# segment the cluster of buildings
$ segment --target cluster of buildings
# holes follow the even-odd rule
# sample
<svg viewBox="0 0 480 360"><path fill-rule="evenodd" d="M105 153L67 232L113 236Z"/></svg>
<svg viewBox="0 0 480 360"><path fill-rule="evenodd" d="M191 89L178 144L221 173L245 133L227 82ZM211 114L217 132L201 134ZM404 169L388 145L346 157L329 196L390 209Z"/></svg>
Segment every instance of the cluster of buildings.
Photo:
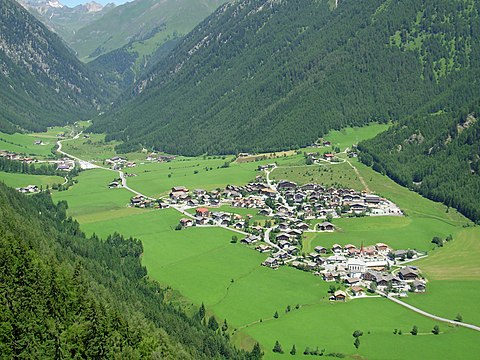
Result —
<svg viewBox="0 0 480 360"><path fill-rule="evenodd" d="M38 160L35 159L30 157L26 157L22 155L17 153L4 150L0 150L0 157L4 158L8 160L24 162L29 164L34 163Z"/></svg>
<svg viewBox="0 0 480 360"><path fill-rule="evenodd" d="M149 161L166 162L170 162L176 159L176 156L172 155L160 155L153 153L147 155L146 160Z"/></svg>
<svg viewBox="0 0 480 360"><path fill-rule="evenodd" d="M57 164L56 170L59 170L68 172L75 168L75 161L69 158L62 158L56 162Z"/></svg>
<svg viewBox="0 0 480 360"><path fill-rule="evenodd" d="M342 246L336 243L328 249L321 246L314 247L314 252L297 256L298 250L290 251L291 243L282 240L277 242L281 250L273 253L264 261L262 265L276 269L280 266L287 265L306 271L312 272L314 275L321 276L324 281L331 282L343 282L347 290L342 292L341 296L332 295L333 300L345 300L345 296L365 296L365 289L378 290L385 292L393 292L404 294L408 291L417 292L424 292L426 288L426 283L417 267L411 266L399 266L405 259L404 254L409 253L409 259L416 259L420 254L412 250L399 250L395 251L386 244L380 243L370 246L357 248L355 245L349 244Z"/></svg>
<svg viewBox="0 0 480 360"><path fill-rule="evenodd" d="M120 170L124 168L131 168L136 167L136 163L131 161L128 161L126 158L118 156L113 157L105 160L105 165L111 166L110 167L114 170Z"/></svg>
<svg viewBox="0 0 480 360"><path fill-rule="evenodd" d="M21 193L35 193L40 192L40 190L38 186L34 185L27 185L29 186L17 188L15 189Z"/></svg>
<svg viewBox="0 0 480 360"><path fill-rule="evenodd" d="M282 180L275 187L280 194L277 198L284 199L285 201L276 202L275 206L279 212L283 212L290 216L301 213L305 218L325 218L330 215L333 218L345 215L403 215L400 209L393 202L375 195L357 191L350 189L336 188L332 187L328 188L321 185L312 183L299 186L295 183L287 180Z"/></svg>

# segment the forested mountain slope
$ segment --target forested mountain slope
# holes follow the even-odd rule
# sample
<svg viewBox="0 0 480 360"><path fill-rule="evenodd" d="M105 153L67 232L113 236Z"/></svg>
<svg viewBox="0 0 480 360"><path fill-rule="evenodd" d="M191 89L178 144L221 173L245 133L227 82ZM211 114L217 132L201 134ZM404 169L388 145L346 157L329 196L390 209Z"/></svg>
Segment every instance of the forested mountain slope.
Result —
<svg viewBox="0 0 480 360"><path fill-rule="evenodd" d="M34 130L43 130L47 125L62 124L68 121L89 117L96 113L109 95L103 87L101 82L88 70L75 57L64 45L58 36L52 33L26 10L13 0L0 0L0 84L0 131L11 132L21 129Z"/></svg>
<svg viewBox="0 0 480 360"><path fill-rule="evenodd" d="M477 118L480 114L480 106L477 105L471 112L463 112L425 115L406 120L374 139L362 143L358 146L362 151L361 160L378 171L385 173L397 182L414 190L431 199L443 202L448 206L456 208L466 216L476 221L480 220L480 124Z"/></svg>
<svg viewBox="0 0 480 360"><path fill-rule="evenodd" d="M480 221L480 125L478 119L480 115L480 37L480 19L478 2L468 1L444 1L427 2L422 13L430 15L418 17L415 22L406 23L392 39L393 43L405 52L418 52L425 70L424 76L439 80L440 85L443 78L449 79L452 83L442 93L420 109L412 109L412 115L406 118L386 132L373 139L360 144L362 161L379 171L384 172L401 184L411 188L432 199L443 202L447 205L458 209L465 215L473 220Z"/></svg>
<svg viewBox="0 0 480 360"><path fill-rule="evenodd" d="M102 241L96 237L88 238L80 231L78 223L66 217L66 203L62 202L55 206L47 193L26 197L0 183L0 310L0 353L2 358L86 358L109 359L118 358L139 359L151 358L174 359L259 359L258 353L248 354L232 347L226 337L203 326L199 315L194 319L188 317L180 310L164 301L165 290L149 279L140 259L143 249L140 241L115 234Z"/></svg>
<svg viewBox="0 0 480 360"><path fill-rule="evenodd" d="M426 5L438 2L406 0L341 1L336 9L334 1L298 0L244 0L223 6L188 35L143 81L139 81L132 97L121 98L115 110L95 121L92 131L106 131L114 138L123 140L122 150L146 146L169 152L193 155L205 153L233 153L241 151L270 151L307 145L330 130L350 125L360 125L373 120L380 121L397 120L408 115L450 87L455 77L471 65L459 54L454 70L448 62L447 69L439 62L431 62L430 51L435 57L436 48L425 40L423 49L427 54L416 51L407 51L396 43L402 39L404 26L431 15L424 11ZM466 51L477 51L473 44L479 38L478 29L472 25L472 35L451 45L455 54L462 52L462 44L469 42ZM471 15L478 13L478 4L470 1L441 1L440 5L446 9L472 7ZM454 32L457 24L438 29L446 33ZM403 44L411 48L417 44Z"/></svg>

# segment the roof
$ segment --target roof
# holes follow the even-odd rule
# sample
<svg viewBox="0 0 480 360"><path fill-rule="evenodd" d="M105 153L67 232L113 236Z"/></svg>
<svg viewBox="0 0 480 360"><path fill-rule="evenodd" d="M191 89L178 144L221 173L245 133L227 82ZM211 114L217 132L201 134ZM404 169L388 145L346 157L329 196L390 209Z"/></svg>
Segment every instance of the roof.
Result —
<svg viewBox="0 0 480 360"><path fill-rule="evenodd" d="M337 290L336 292L335 290L334 296L337 297L341 296L345 297L347 296L345 292L341 290Z"/></svg>
<svg viewBox="0 0 480 360"><path fill-rule="evenodd" d="M198 208L197 207L196 212L203 213L209 212L209 209L204 207L200 207L202 208Z"/></svg>

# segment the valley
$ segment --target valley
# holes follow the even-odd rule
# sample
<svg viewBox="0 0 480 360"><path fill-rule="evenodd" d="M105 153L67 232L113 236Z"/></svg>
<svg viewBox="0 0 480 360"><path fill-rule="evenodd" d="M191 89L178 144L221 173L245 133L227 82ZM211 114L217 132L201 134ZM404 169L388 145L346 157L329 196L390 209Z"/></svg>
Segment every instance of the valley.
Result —
<svg viewBox="0 0 480 360"><path fill-rule="evenodd" d="M67 6L59 0L0 0L0 285L0 358L238 359L245 360L322 357L361 360L477 359L480 348L480 261L480 3L473 0L281 0L140 0L111 4L71 0Z"/></svg>
<svg viewBox="0 0 480 360"><path fill-rule="evenodd" d="M193 312L203 303L209 313L214 314L219 323L226 318L234 344L249 349L259 340L266 359L280 357L270 350L277 339L287 353L294 343L301 357L306 347L324 349L326 353L341 353L348 357L358 354L370 359L384 359L395 347L396 355L391 358L437 358L441 355L459 353L465 341L473 341L478 335L472 330L455 327L420 316L385 299L370 296L341 303L328 301L329 282L288 266L273 270L259 265L268 257L240 243L231 243L232 232L226 228L197 226L176 232L175 227L184 215L174 209L143 209L127 207L132 194L124 189L109 189L107 185L116 177L115 172L100 169L82 171L77 178L78 182L66 191L51 193L55 201L66 200L69 205L69 214L79 221L84 231L104 237L114 232L139 238L144 244L143 264L147 266L150 276L175 290L176 295L171 299ZM424 199L351 158L351 162L374 192L395 202L406 213L405 217L367 217L332 219L339 230L331 233L303 233L303 252L310 252L317 245L328 247L336 243L343 245L350 243L359 247L381 242L395 249L408 248L428 252L428 257L417 262L427 280L427 292L409 295L405 301L433 314L452 319L460 312L465 322L480 324L471 301L478 297L478 266L474 260L478 254L470 242L480 234L477 227L455 211L445 212L446 206ZM242 186L256 178L259 165L278 162L279 167L270 174L275 178L277 170L287 180L290 169L295 177L299 169L312 172L327 166L339 180L356 173L350 167L350 172L338 165L298 165L305 162L303 151L288 156L244 163L231 162L231 157L177 158L167 163L147 162L145 153L128 154L128 159L137 162L137 166L123 171L138 174L127 179L129 187L151 196L164 196L175 185L212 190L229 185ZM104 143L105 152L99 151L101 139L80 138L64 142L63 150L84 159L94 159L103 166L104 152L111 158L111 144ZM435 236L445 237L451 234L454 240L438 250L430 240ZM347 147L352 139L347 132L344 139L339 133L324 138ZM354 348L351 333L357 329L364 331L359 349ZM414 324L427 336L411 336L409 332ZM436 323L441 327L441 334L437 337L430 332ZM411 352L412 347L428 348L428 354ZM462 296L450 297L448 303L443 300L453 290ZM255 209L240 209L237 214L255 213ZM296 178L299 184L310 182L310 177ZM264 222L266 218L255 215L255 221ZM402 330L402 335L392 335L394 329ZM235 212L235 208L223 208L218 210ZM231 166L221 168L227 159ZM360 181L356 189L363 190ZM461 253L467 247L469 252ZM322 182L321 177L314 181ZM449 273L457 274L452 278Z"/></svg>

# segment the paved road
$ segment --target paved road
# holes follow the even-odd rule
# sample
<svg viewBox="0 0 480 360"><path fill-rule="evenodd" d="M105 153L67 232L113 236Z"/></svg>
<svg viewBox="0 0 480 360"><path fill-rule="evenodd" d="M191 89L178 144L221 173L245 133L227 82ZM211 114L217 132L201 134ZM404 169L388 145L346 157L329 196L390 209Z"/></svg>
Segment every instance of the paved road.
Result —
<svg viewBox="0 0 480 360"><path fill-rule="evenodd" d="M281 248L276 244L270 241L270 236L269 238L270 232L271 232L273 228L267 228L264 234L264 242L273 247L279 250L281 250Z"/></svg>
<svg viewBox="0 0 480 360"><path fill-rule="evenodd" d="M398 299L392 296L388 296L381 292L377 292L381 295L392 301L413 311L417 313L435 320L446 323L452 324L452 325L465 327L476 331L480 331L480 327L475 325L470 324L456 321L440 317L427 312L417 308Z"/></svg>

